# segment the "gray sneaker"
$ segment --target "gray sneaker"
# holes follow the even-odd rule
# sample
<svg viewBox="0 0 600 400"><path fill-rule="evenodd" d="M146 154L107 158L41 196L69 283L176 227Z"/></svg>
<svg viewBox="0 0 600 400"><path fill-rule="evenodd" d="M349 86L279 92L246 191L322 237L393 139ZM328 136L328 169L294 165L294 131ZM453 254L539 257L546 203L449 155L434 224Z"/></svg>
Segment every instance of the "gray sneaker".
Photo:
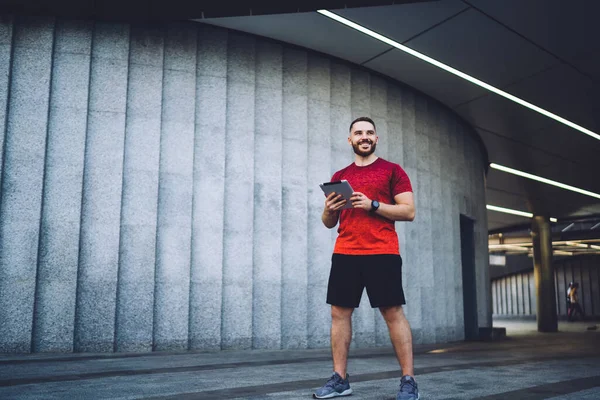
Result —
<svg viewBox="0 0 600 400"><path fill-rule="evenodd" d="M352 394L352 390L349 384L349 375L346 375L346 379L342 379L342 378L338 373L334 372L332 376L326 383L324 386L315 391L312 398L319 399L324 399L336 397L341 396L347 396Z"/></svg>
<svg viewBox="0 0 600 400"><path fill-rule="evenodd" d="M409 376L410 375L406 375L401 378L401 381L399 391L397 395L396 400L418 400L419 396L417 384L413 377Z"/></svg>

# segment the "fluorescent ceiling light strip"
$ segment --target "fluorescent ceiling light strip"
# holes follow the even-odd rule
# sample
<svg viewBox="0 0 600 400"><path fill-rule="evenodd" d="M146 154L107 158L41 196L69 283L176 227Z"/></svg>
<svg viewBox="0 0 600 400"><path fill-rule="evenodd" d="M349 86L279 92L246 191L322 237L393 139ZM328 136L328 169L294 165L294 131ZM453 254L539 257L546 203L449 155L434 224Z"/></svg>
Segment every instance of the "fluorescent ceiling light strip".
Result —
<svg viewBox="0 0 600 400"><path fill-rule="evenodd" d="M490 245L487 247L491 250L507 250L524 251L528 251L531 249L529 248L515 245L507 244L499 244L497 245Z"/></svg>
<svg viewBox="0 0 600 400"><path fill-rule="evenodd" d="M572 256L573 254L573 252L569 252L565 251L564 251L557 250L553 251L554 256L555 255L559 255Z"/></svg>
<svg viewBox="0 0 600 400"><path fill-rule="evenodd" d="M491 162L490 167L498 170L520 176L526 178L544 183L575 192L582 194L600 199L600 194L589 191L565 184L535 175L511 168L496 164Z"/></svg>
<svg viewBox="0 0 600 400"><path fill-rule="evenodd" d="M495 87L434 59L412 49L382 35L327 10L317 10L317 12L325 16L363 33L380 41L416 57L446 71L462 78L472 83L528 108L577 130L600 141L600 135L594 132L557 115L533 104Z"/></svg>
<svg viewBox="0 0 600 400"><path fill-rule="evenodd" d="M534 217L532 213L515 210L491 205L485 205L488 210L506 213L525 217L530 218ZM550 221L553 222L557 222L557 219L551 216Z"/></svg>
<svg viewBox="0 0 600 400"><path fill-rule="evenodd" d="M568 246L583 248L588 248L588 246L589 245L578 242L567 241L565 244Z"/></svg>
<svg viewBox="0 0 600 400"><path fill-rule="evenodd" d="M493 211L506 213L525 217L532 218L534 214L530 213L516 210L490 205L486 205L486 209Z"/></svg>

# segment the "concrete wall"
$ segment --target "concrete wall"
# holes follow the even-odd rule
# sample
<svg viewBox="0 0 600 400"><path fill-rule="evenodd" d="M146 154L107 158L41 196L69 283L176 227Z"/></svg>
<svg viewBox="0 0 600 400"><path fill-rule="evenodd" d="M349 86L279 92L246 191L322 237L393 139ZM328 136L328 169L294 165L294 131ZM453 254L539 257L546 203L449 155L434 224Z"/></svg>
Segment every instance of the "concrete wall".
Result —
<svg viewBox="0 0 600 400"><path fill-rule="evenodd" d="M441 105L410 88L347 63L287 45L199 24L143 25L2 16L0 24L0 352L87 351L143 351L173 349L303 348L328 346L330 317L325 295L335 231L329 231L319 222L324 200L318 185L354 159L346 140L351 119L366 114L376 119L380 141L378 155L403 165L413 182L418 215L414 223L397 223L404 264L406 308L417 343L444 342L463 338L463 317L459 217L461 213L476 220L479 325L491 326L491 292L489 287L484 182L484 154L472 130ZM388 345L386 325L365 299L354 317L354 346Z"/></svg>

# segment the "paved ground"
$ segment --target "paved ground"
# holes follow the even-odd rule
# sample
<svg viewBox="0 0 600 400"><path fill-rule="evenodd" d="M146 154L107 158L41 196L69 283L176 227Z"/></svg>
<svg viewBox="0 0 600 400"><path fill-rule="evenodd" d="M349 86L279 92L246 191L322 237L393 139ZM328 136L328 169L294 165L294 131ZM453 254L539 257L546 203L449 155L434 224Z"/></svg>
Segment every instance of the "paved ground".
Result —
<svg viewBox="0 0 600 400"><path fill-rule="evenodd" d="M240 399L310 399L313 389L321 385L332 371L328 350L299 350L295 351L249 351L235 352L124 354L0 355L0 399ZM600 323L597 330L587 330L596 323L561 323L557 334L537 334L535 322L495 321L495 325L507 327L508 339L503 341L459 343L415 347L415 366L422 399L600 399ZM393 399L396 392L400 374L390 348L352 349L349 370L354 393L351 399Z"/></svg>

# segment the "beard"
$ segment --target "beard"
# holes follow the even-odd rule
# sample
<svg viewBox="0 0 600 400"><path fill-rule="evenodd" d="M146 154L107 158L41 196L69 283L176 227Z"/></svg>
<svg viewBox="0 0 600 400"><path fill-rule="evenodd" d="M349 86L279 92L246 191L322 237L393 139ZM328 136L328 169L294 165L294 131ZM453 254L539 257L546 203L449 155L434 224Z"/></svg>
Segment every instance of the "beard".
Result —
<svg viewBox="0 0 600 400"><path fill-rule="evenodd" d="M375 143L370 140L364 140L360 142L355 144L353 142L352 146L354 151L356 155L358 155L362 157L366 157L374 153L376 148L376 143ZM370 149L365 151L360 148L360 145L365 142L370 143Z"/></svg>

